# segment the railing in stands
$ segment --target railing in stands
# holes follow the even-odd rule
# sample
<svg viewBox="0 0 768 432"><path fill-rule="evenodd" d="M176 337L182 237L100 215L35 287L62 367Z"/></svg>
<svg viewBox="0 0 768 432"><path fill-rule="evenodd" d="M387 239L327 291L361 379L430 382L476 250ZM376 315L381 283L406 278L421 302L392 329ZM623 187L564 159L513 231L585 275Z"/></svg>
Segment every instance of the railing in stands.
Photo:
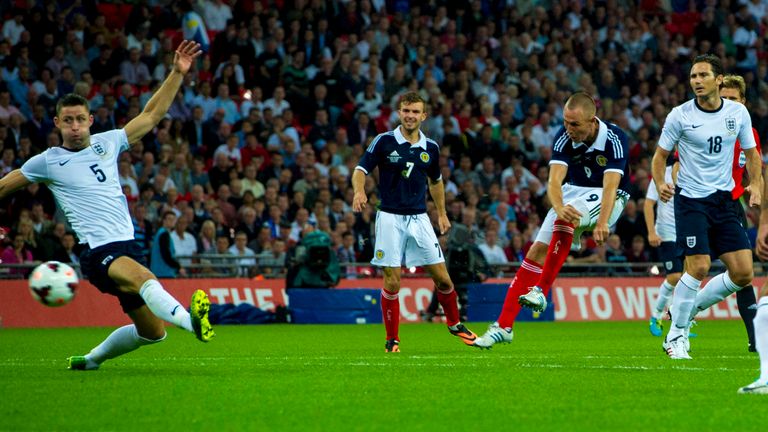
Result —
<svg viewBox="0 0 768 432"><path fill-rule="evenodd" d="M186 278L204 278L259 277L267 279L281 278L285 277L286 270L284 266L269 265L270 256L264 255L246 257L221 254L222 255L188 256L178 256L177 258L183 265L187 272ZM561 277L622 277L663 276L663 264L659 262L650 263L566 263L560 273ZM383 274L379 268L373 267L367 262L340 262L342 277L353 276L357 278L382 277ZM23 264L0 264L0 279L18 279L26 277L32 269L41 262ZM493 266L495 273L485 276L512 279L521 262L508 262L504 264ZM426 272L420 268L403 268L402 277L426 277ZM711 275L724 271L724 266L720 261L712 262ZM766 273L762 263L755 262L755 275ZM79 264L70 264L80 272Z"/></svg>

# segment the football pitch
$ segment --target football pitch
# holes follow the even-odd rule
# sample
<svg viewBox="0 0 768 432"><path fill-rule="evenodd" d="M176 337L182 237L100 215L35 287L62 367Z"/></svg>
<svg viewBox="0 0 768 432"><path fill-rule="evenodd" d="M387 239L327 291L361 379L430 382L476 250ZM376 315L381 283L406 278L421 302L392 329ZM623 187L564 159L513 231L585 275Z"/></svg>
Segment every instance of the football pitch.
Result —
<svg viewBox="0 0 768 432"><path fill-rule="evenodd" d="M99 371L67 371L65 357L86 352L112 330L104 328L58 329L0 329L0 430L16 431L89 430L331 431L515 431L762 430L767 396L736 394L737 388L754 380L758 374L758 355L747 352L744 330L741 321L705 321L695 328L700 337L692 339L692 361L670 361L660 348L661 339L652 337L643 322L597 323L518 323L513 344L496 346L487 352L465 346L440 324L401 325L401 353L384 354L384 331L382 325L276 325L216 327L217 337L209 344L198 343L189 333L170 328L167 342L149 346L104 364ZM486 323L471 323L474 332L484 332Z"/></svg>

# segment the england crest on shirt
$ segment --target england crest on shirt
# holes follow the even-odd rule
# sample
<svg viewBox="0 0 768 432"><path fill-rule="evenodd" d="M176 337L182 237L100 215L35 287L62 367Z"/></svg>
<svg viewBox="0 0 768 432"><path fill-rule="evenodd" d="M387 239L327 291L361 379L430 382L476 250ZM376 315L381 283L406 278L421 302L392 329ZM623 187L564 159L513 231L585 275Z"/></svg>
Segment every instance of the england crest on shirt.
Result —
<svg viewBox="0 0 768 432"><path fill-rule="evenodd" d="M733 135L736 134L736 119L732 117L729 117L725 119L725 125L728 132Z"/></svg>
<svg viewBox="0 0 768 432"><path fill-rule="evenodd" d="M106 149L101 143L97 142L91 144L91 147L96 154L100 156L102 156L106 155Z"/></svg>

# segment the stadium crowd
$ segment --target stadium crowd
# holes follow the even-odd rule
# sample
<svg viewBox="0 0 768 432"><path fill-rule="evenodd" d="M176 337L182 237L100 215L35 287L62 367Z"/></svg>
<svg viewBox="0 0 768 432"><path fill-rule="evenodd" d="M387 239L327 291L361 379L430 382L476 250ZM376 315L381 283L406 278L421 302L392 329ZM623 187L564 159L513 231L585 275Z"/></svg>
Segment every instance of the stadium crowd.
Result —
<svg viewBox="0 0 768 432"><path fill-rule="evenodd" d="M61 144L53 123L58 97L73 92L88 98L94 119L92 134L120 127L137 115L169 70L174 48L182 38L198 40L206 52L184 84L164 121L120 159L120 181L127 196L136 232L147 257L159 256L177 270L190 264L176 256L201 256L239 255L243 268L258 262L256 273L282 273L287 252L309 230L327 231L342 263L371 260L374 205L360 214L352 213L351 173L373 137L396 126L395 104L403 92L417 90L429 103L424 132L441 144L441 163L450 220L469 227L490 265L522 261L548 208L546 191L552 140L562 124L562 103L576 89L594 94L600 119L616 123L631 135L631 197L610 241L599 247L587 240L569 262L652 262L656 254L648 245L642 206L650 178L650 161L668 110L691 97L687 75L693 55L711 52L723 59L726 71L744 75L753 124L762 137L768 132L768 58L763 48L768 22L768 2L763 1L477 0L407 2L395 0L143 1L108 4L89 0L0 2L3 35L0 41L0 175L4 175L44 149ZM77 242L45 186L35 184L0 203L0 223L8 232L2 263L55 259L77 263ZM365 187L376 204L376 181L369 177ZM212 271L243 275L236 270L213 266Z"/></svg>

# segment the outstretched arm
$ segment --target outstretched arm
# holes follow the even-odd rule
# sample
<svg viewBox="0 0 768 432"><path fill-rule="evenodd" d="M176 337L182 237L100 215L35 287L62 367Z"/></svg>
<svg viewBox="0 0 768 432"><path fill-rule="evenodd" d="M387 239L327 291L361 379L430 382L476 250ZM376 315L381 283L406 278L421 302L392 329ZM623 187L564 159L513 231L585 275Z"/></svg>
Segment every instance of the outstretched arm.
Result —
<svg viewBox="0 0 768 432"><path fill-rule="evenodd" d="M181 85L184 76L189 70L193 62L201 53L199 44L191 41L183 40L175 52L173 69L161 86L150 99L141 113L127 124L124 129L127 135L129 144L135 143L155 127L164 117L173 101Z"/></svg>
<svg viewBox="0 0 768 432"><path fill-rule="evenodd" d="M2 178L0 180L0 199L4 198L10 194L32 183L23 175L19 169L17 169L12 171Z"/></svg>

